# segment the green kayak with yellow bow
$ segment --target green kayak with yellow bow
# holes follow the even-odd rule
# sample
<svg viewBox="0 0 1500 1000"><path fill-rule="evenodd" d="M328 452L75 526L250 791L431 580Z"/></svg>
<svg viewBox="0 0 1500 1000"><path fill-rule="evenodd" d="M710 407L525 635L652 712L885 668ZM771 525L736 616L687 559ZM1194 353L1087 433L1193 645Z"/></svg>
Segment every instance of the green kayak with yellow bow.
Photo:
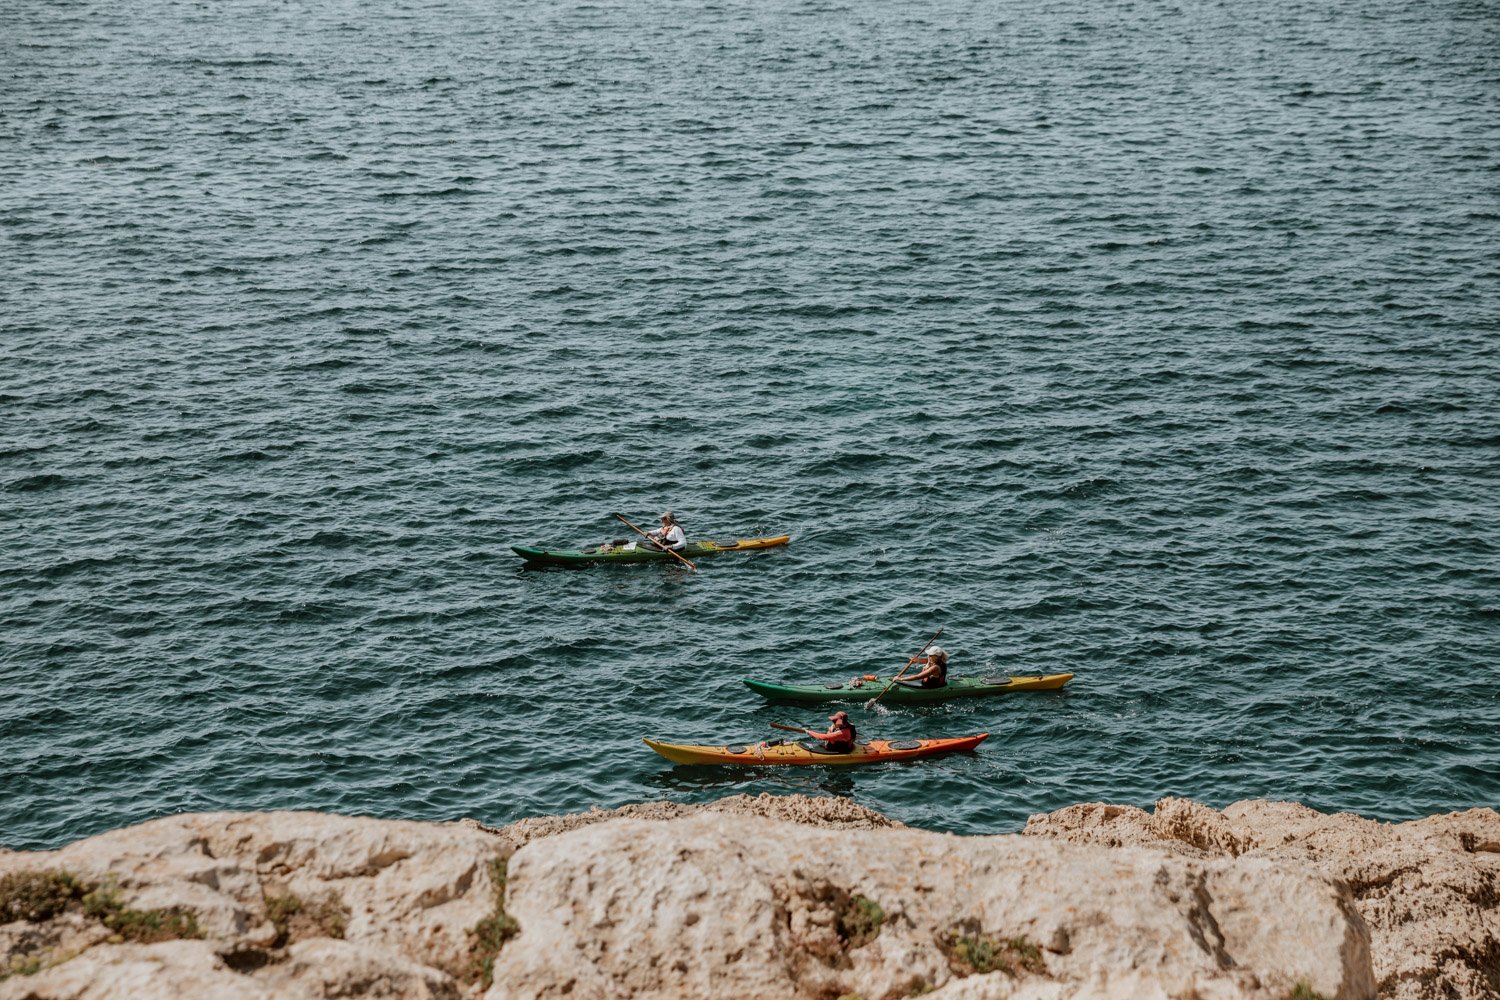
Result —
<svg viewBox="0 0 1500 1000"><path fill-rule="evenodd" d="M890 687L891 676L864 675L847 681L833 681L820 684L781 684L745 679L744 683L754 691L769 700L792 702L865 701L885 691L882 701L888 704L906 704L936 702L955 698L991 696L1024 691L1043 691L1060 689L1074 677L1072 673L1050 675L962 677L950 679L943 687L925 688L898 683Z"/></svg>
<svg viewBox="0 0 1500 1000"><path fill-rule="evenodd" d="M512 551L524 560L527 566L552 566L580 568L600 565L668 562L680 564L670 553L652 547L645 542L617 541L574 549L548 549L512 546ZM741 539L730 541L701 541L689 543L678 553L691 560L732 552L750 552L784 546L790 542L790 534L770 537Z"/></svg>

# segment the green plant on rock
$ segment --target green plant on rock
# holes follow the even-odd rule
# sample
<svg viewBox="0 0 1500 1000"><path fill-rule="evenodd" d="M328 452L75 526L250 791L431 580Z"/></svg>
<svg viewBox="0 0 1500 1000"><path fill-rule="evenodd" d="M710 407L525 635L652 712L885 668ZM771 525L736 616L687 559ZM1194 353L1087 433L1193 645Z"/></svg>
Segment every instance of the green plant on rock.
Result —
<svg viewBox="0 0 1500 1000"><path fill-rule="evenodd" d="M105 926L113 935L113 940L146 943L202 936L193 913L180 907L140 910L125 906L118 886L112 883L103 885L87 882L65 871L45 871L27 870L0 876L0 924L16 921L44 922L69 912L78 913ZM39 951L20 951L9 956L0 968L0 980L12 975L32 975L55 960L44 949Z"/></svg>
<svg viewBox="0 0 1500 1000"><path fill-rule="evenodd" d="M306 908L307 917L325 937L343 939L346 931L350 910L336 894L330 892L325 896L315 900Z"/></svg>
<svg viewBox="0 0 1500 1000"><path fill-rule="evenodd" d="M276 936L272 943L272 947L284 947L290 939L290 921L302 909L302 899L291 892L264 896L266 916L276 929Z"/></svg>
<svg viewBox="0 0 1500 1000"><path fill-rule="evenodd" d="M1289 996L1289 1000L1330 1000L1327 997L1314 991L1310 984L1305 980L1299 980Z"/></svg>
<svg viewBox="0 0 1500 1000"><path fill-rule="evenodd" d="M1027 971L1038 972L1045 972L1045 968L1040 947L1034 943L1023 937L1008 938L1006 944L1018 958L1018 964Z"/></svg>
<svg viewBox="0 0 1500 1000"><path fill-rule="evenodd" d="M876 902L862 895L853 895L837 915L837 932L849 949L858 949L879 937L885 915L883 908Z"/></svg>
<svg viewBox="0 0 1500 1000"><path fill-rule="evenodd" d="M21 954L11 956L6 966L0 968L0 982L13 975L29 976L40 972L43 967L42 956L38 955Z"/></svg>
<svg viewBox="0 0 1500 1000"><path fill-rule="evenodd" d="M347 925L349 910L336 893L330 892L321 897L305 900L290 891L264 897L267 918L277 930L272 946L278 948L283 947L291 941L316 937L343 938Z"/></svg>
<svg viewBox="0 0 1500 1000"><path fill-rule="evenodd" d="M1022 972L1045 974L1046 970L1039 946L1023 937L1001 939L982 933L976 928L954 930L947 936L944 949L952 969L958 975L984 974L997 971L1012 975Z"/></svg>
<svg viewBox="0 0 1500 1000"><path fill-rule="evenodd" d="M1000 952L997 942L987 936L980 934L971 935L955 934L951 937L950 950L950 958L961 966L977 974L985 974L993 971L1012 972L1011 967Z"/></svg>
<svg viewBox="0 0 1500 1000"><path fill-rule="evenodd" d="M508 873L508 862L506 858L495 858L489 862L488 871L495 893L493 910L470 930L471 941L472 973L486 991L493 983L494 963L505 943L519 932L519 924L506 912L505 903Z"/></svg>
<svg viewBox="0 0 1500 1000"><path fill-rule="evenodd" d="M73 903L83 897L88 888L67 872L59 870L24 870L0 876L0 924L21 920L36 922L46 921L63 912Z"/></svg>
<svg viewBox="0 0 1500 1000"><path fill-rule="evenodd" d="M178 907L137 910L125 906L117 886L111 884L102 886L93 886L82 898L84 913L101 922L123 940L138 943L150 943L178 939L194 939L202 937L195 915L188 910Z"/></svg>

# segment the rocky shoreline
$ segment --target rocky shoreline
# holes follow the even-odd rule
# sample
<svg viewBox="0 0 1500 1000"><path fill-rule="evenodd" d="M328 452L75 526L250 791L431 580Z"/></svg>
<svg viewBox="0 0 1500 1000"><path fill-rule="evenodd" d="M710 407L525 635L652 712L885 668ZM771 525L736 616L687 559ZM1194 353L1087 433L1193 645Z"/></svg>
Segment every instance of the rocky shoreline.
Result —
<svg viewBox="0 0 1500 1000"><path fill-rule="evenodd" d="M51 852L0 852L0 1000L364 997L418 998L629 997L1004 1000L1059 998L1330 1000L1500 997L1500 814L1480 808L1395 825L1281 802L1245 801L1220 811L1184 799L1161 799L1152 810L1090 803L1032 817L1021 834L961 837L912 829L842 798L762 795L693 806L650 803L487 828L475 822L425 823L288 812L187 814L109 832Z"/></svg>

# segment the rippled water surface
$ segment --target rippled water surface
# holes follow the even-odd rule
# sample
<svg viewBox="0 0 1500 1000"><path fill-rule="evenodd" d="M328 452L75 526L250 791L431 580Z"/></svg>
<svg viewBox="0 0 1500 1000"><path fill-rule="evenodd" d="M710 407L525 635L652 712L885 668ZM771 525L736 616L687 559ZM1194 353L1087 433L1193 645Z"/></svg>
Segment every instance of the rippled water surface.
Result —
<svg viewBox="0 0 1500 1000"><path fill-rule="evenodd" d="M470 4L456 1L63 3L8 4L0 31L0 844L38 848L177 810L296 808L488 822L650 798L700 800L742 790L836 792L918 825L966 832L1014 830L1028 813L1093 799L1282 797L1394 819L1500 801L1500 14L1490 0L1215 3L754 2ZM994 734L977 753L911 765L769 774L667 765L639 737L716 742L770 737L769 721L820 722L826 711L760 703L741 677L829 679L900 665L940 625L956 672L1076 672L1066 692L854 714L865 736ZM669 505L697 538L793 533L788 549L672 567L524 572L507 547L620 538L612 510L647 520Z"/></svg>

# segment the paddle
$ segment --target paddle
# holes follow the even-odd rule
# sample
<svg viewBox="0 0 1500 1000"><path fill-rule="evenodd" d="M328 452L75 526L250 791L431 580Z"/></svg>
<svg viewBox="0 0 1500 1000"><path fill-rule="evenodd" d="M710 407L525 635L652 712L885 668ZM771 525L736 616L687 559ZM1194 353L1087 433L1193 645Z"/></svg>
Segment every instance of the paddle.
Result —
<svg viewBox="0 0 1500 1000"><path fill-rule="evenodd" d="M939 637L945 629L941 627L932 637L923 644L919 653L911 658L908 662L879 695L867 701L863 707L867 710L873 709L878 702L896 683L906 672Z"/></svg>
<svg viewBox="0 0 1500 1000"><path fill-rule="evenodd" d="M792 725L775 722L771 722L769 727L786 731L806 734L807 730L805 728Z"/></svg>
<svg viewBox="0 0 1500 1000"><path fill-rule="evenodd" d="M693 571L697 571L696 565L663 544L662 549L687 566ZM655 541L650 538L649 534L635 525L618 513L612 514L618 519L650 541Z"/></svg>

